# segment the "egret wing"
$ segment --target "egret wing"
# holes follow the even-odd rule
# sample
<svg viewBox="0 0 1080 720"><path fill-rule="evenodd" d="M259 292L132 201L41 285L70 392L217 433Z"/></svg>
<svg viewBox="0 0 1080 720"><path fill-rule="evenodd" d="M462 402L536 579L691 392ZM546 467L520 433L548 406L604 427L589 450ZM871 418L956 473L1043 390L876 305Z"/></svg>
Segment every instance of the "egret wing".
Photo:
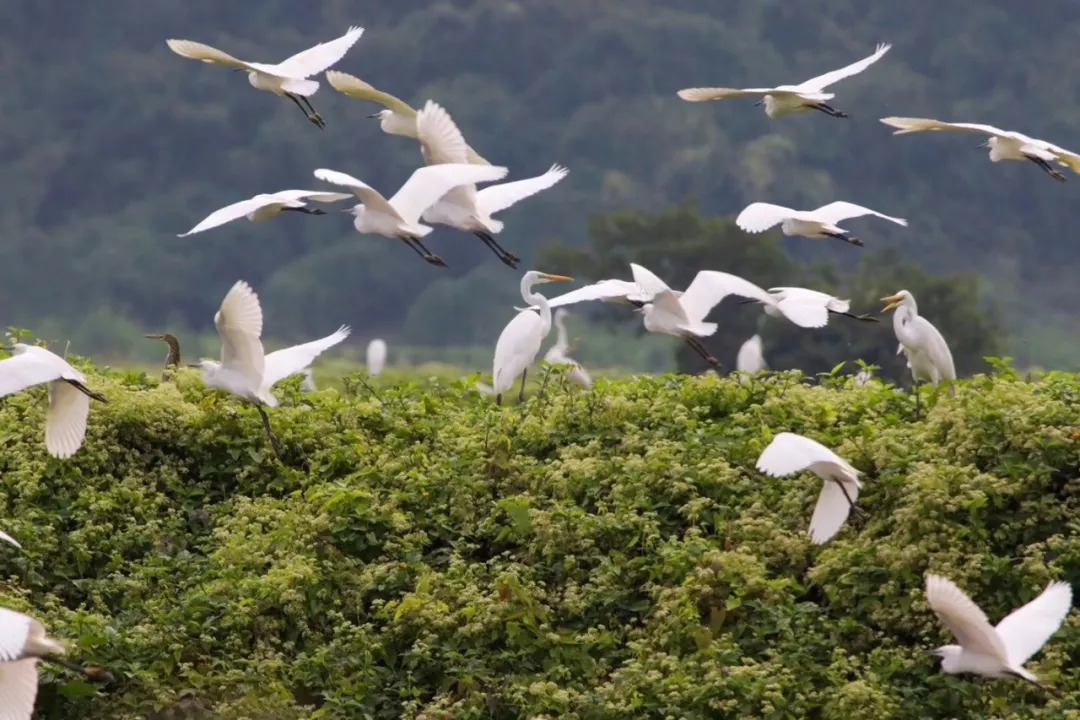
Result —
<svg viewBox="0 0 1080 720"><path fill-rule="evenodd" d="M783 432L775 436L759 457L756 465L758 470L770 476L787 476L808 469L818 471L810 466L826 466L833 470L854 480L858 478L858 471L830 449L811 439L795 433Z"/></svg>
<svg viewBox="0 0 1080 720"><path fill-rule="evenodd" d="M58 379L63 373L63 368L54 363L49 362L36 354L25 352L0 361L0 397L12 394L34 385L52 381Z"/></svg>
<svg viewBox="0 0 1080 720"><path fill-rule="evenodd" d="M370 84L355 76L339 71L327 71L326 78L330 85L340 92L351 97L376 103L384 106L396 114L406 117L413 117L417 116L417 111L405 102L394 96L378 90Z"/></svg>
<svg viewBox="0 0 1080 720"><path fill-rule="evenodd" d="M410 223L418 222L422 213L452 189L461 185L495 181L505 177L508 168L499 166L460 164L454 163L428 166L417 169L393 197L388 201L403 219Z"/></svg>
<svg viewBox="0 0 1080 720"><path fill-rule="evenodd" d="M0 530L0 540L1 540L21 549L21 544L10 535Z"/></svg>
<svg viewBox="0 0 1080 720"><path fill-rule="evenodd" d="M809 532L813 543L818 544L826 542L836 534L846 521L850 513L852 503L858 499L859 486L855 483L847 482L841 487L842 480L825 478L810 521Z"/></svg>
<svg viewBox="0 0 1080 720"><path fill-rule="evenodd" d="M275 70L272 74L293 79L303 79L322 72L339 61L359 39L365 30L361 27L351 26L344 35L331 41L324 42L293 55L275 66Z"/></svg>
<svg viewBox="0 0 1080 720"><path fill-rule="evenodd" d="M795 87L800 91L818 92L841 80L862 72L877 61L891 49L891 44L881 43L876 46L875 52L869 56L842 68L828 72L824 74L808 80Z"/></svg>
<svg viewBox="0 0 1080 720"><path fill-rule="evenodd" d="M871 215L893 222L902 226L907 226L907 220L886 215L865 207L853 203L842 201L836 201L820 207L810 212L814 219L830 224L835 224L847 219Z"/></svg>
<svg viewBox="0 0 1080 720"><path fill-rule="evenodd" d="M380 193L372 187L353 177L341 172L328 169L318 169L314 171L315 177L326 182L348 187L370 211L395 217L401 217L397 209Z"/></svg>
<svg viewBox="0 0 1080 720"><path fill-rule="evenodd" d="M607 279L557 296L548 300L549 307L554 308L586 301L615 301L642 295L643 291L636 283L614 279Z"/></svg>
<svg viewBox="0 0 1080 720"><path fill-rule="evenodd" d="M729 295L735 295L756 300L771 305L771 296L763 289L751 282L735 275L717 271L700 271L679 299L688 317L694 322L701 322L717 304Z"/></svg>
<svg viewBox="0 0 1080 720"><path fill-rule="evenodd" d="M790 208L769 203L755 202L744 208L736 218L736 225L745 231L751 233L758 233L763 232L781 223L786 219L796 215L797 211Z"/></svg>
<svg viewBox="0 0 1080 720"><path fill-rule="evenodd" d="M173 52L184 57L209 63L223 65L237 69L263 72L270 70L275 66L242 61L222 51L199 42L179 39L169 39L165 42Z"/></svg>
<svg viewBox="0 0 1080 720"><path fill-rule="evenodd" d="M924 349L929 355L935 367L940 369L941 373L939 380L956 380L956 374L954 361L949 347L939 330L928 320L921 316L917 316L913 322L915 328L921 336L925 337Z"/></svg>
<svg viewBox="0 0 1080 720"><path fill-rule="evenodd" d="M183 237L213 228L243 217L263 207L273 204L278 201L271 195L260 195L234 203L214 211L190 230L177 236Z"/></svg>
<svg viewBox="0 0 1080 720"><path fill-rule="evenodd" d="M265 359L260 338L263 325L263 316L257 295L245 281L237 281L227 293L215 318L215 324L222 343L222 360L223 366L241 374L249 383L253 391L260 388L264 372Z"/></svg>
<svg viewBox="0 0 1080 720"><path fill-rule="evenodd" d="M991 626L984 612L961 590L951 581L941 576L928 575L926 579L926 595L928 603L940 620L953 634L961 646L966 650L994 657L1005 663L1009 662L1005 647L996 630Z"/></svg>
<svg viewBox="0 0 1080 720"><path fill-rule="evenodd" d="M33 626L36 621L26 615L0 606L0 664L16 660L21 656L31 632Z"/></svg>
<svg viewBox="0 0 1080 720"><path fill-rule="evenodd" d="M56 380L49 384L49 408L46 421L46 447L51 455L58 458L67 458L73 456L82 445L87 427L87 420L90 408L90 397L74 386L63 380Z"/></svg>
<svg viewBox="0 0 1080 720"><path fill-rule="evenodd" d="M630 263L633 277L636 284L645 298L651 298L664 291L671 291L671 288L660 278L645 267L635 263Z"/></svg>
<svg viewBox="0 0 1080 720"><path fill-rule="evenodd" d="M666 289L653 296L651 300L654 310L674 318L674 324L679 327L684 328L693 328L700 320L696 322L689 317L675 292L669 289Z"/></svg>
<svg viewBox="0 0 1080 720"><path fill-rule="evenodd" d="M418 141L420 141L426 162L430 165L447 163L468 164L467 144L462 134L447 111L437 103L429 99L417 115L416 121Z"/></svg>
<svg viewBox="0 0 1080 720"><path fill-rule="evenodd" d="M337 331L321 339L271 352L265 358L263 381L263 388L269 388L281 380L292 375L303 372L321 353L345 340L351 334L351 328L343 324Z"/></svg>
<svg viewBox="0 0 1080 720"><path fill-rule="evenodd" d="M1011 137L1013 133L992 126L972 123L952 123L929 118L917 118L893 116L879 119L884 124L897 129L894 135L928 131L947 131L977 133L987 135L1003 137Z"/></svg>
<svg viewBox="0 0 1080 720"><path fill-rule="evenodd" d="M827 325L829 304L835 299L831 296L820 292L802 288L773 288L768 291L776 300L775 306L788 320L801 327L808 328L819 328Z"/></svg>
<svg viewBox="0 0 1080 720"><path fill-rule="evenodd" d="M1015 610L999 622L995 631L1005 646L1009 663L1015 667L1021 666L1046 643L1049 639L1060 627L1071 608L1072 598L1072 590L1070 584L1063 582L1053 582L1034 600Z"/></svg>
<svg viewBox="0 0 1080 720"><path fill-rule="evenodd" d="M762 96L776 92L776 88L750 88L742 89L718 87L697 87L678 90L677 95L685 101L694 102L710 101L752 96Z"/></svg>
<svg viewBox="0 0 1080 720"><path fill-rule="evenodd" d="M26 720L32 716L38 687L37 661L34 657L11 662L0 662L0 720Z"/></svg>
<svg viewBox="0 0 1080 720"><path fill-rule="evenodd" d="M545 174L531 178L488 186L478 191L476 195L477 208L483 213L490 216L515 204L524 199L551 187L561 181L568 173L567 169L555 163Z"/></svg>

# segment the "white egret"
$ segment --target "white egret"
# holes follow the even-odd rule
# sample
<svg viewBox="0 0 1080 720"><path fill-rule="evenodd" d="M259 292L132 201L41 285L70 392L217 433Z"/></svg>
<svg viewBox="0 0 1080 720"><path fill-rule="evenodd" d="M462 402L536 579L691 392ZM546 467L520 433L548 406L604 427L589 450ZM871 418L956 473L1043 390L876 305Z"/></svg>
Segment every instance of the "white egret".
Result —
<svg viewBox="0 0 1080 720"><path fill-rule="evenodd" d="M493 366L493 386L496 396L496 403L501 405L502 393L511 388L516 378L521 375L521 388L518 399L523 401L527 370L535 360L544 339L550 331L552 323L552 314L546 298L541 294L532 292L532 285L551 282L570 282L574 278L535 271L529 271L521 278L520 289L522 297L529 307L521 310L504 328L496 343Z"/></svg>
<svg viewBox="0 0 1080 720"><path fill-rule="evenodd" d="M503 222L493 219L492 215L548 188L560 181L569 171L554 164L545 174L528 179L493 185L478 191L474 184L456 186L422 214L421 220L428 223L445 225L477 235L504 264L516 268L520 259L502 248L492 235L502 232ZM416 127L423 157L428 165L468 163L468 147L462 134L447 111L430 99L416 116Z"/></svg>
<svg viewBox="0 0 1080 720"><path fill-rule="evenodd" d="M942 658L941 671L951 674L968 673L991 677L1016 676L1046 690L1034 674L1023 667L1024 663L1043 646L1060 627L1071 608L1072 590L1067 582L1051 582L1038 597L1007 615L996 627L991 626L985 613L959 588L947 578L931 574L926 577L925 593L928 603L939 619L951 632L961 644L938 647L925 653Z"/></svg>
<svg viewBox="0 0 1080 720"><path fill-rule="evenodd" d="M311 373L311 365L317 357L330 348L344 341L351 333L351 327L343 325L333 333L325 337L305 343L280 349L267 354L265 358L263 381L260 394L272 397L271 388L282 380L293 375L305 374L304 384L308 385L307 389L311 391L315 390L313 377Z"/></svg>
<svg viewBox="0 0 1080 720"><path fill-rule="evenodd" d="M445 262L426 248L419 239L432 232L432 227L419 223L422 213L452 189L460 185L499 180L507 174L507 168L487 165L445 164L418 168L389 200L373 188L355 178L337 171L326 169L315 169L315 177L327 182L347 187L359 198L360 204L344 211L354 216L354 226L358 232L376 234L401 240L429 263L445 267Z"/></svg>
<svg viewBox="0 0 1080 720"><path fill-rule="evenodd" d="M250 84L256 89L268 91L291 99L317 127L324 128L325 122L312 106L308 98L318 90L319 82L307 78L322 72L342 59L347 52L357 41L364 31L361 27L353 26L340 38L320 44L296 54L277 64L267 64L242 61L222 51L204 44L187 40L170 39L166 41L169 48L179 55L208 63L222 65L247 73Z"/></svg>
<svg viewBox="0 0 1080 720"><path fill-rule="evenodd" d="M740 301L744 304L756 302L763 305L764 312L771 317L784 318L801 327L808 328L818 328L827 326L829 314L838 314L862 321L878 322L877 319L865 314L857 315L850 312L850 301L811 289L794 287L777 287L768 289L768 300L763 300L753 298Z"/></svg>
<svg viewBox="0 0 1080 720"><path fill-rule="evenodd" d="M685 292L674 291L652 272L640 265L630 263L634 281L605 280L552 299L549 304L554 308L578 302L593 300L621 302L635 306L644 317L644 326L649 331L680 337L705 360L714 367L721 367L720 361L707 350L697 338L714 334L718 325L702 321L729 294L749 298L774 306L778 302L767 292L753 283L735 275L716 271L700 271ZM791 317L793 322L803 322L797 313Z"/></svg>
<svg viewBox="0 0 1080 720"><path fill-rule="evenodd" d="M74 455L82 445L85 436L91 399L107 403L105 396L88 389L86 376L55 354L44 348L17 343L4 349L13 353L12 357L0 361L0 397L15 393L32 386L44 383L49 383L49 408L46 419L45 437L48 453L57 458L68 458Z"/></svg>
<svg viewBox="0 0 1080 720"><path fill-rule="evenodd" d="M1056 180L1063 182L1067 179L1062 172L1051 167L1050 163L1055 162L1080 174L1080 155L1048 142L1034 138L1015 131L1002 130L992 126L973 123L953 123L927 118L887 117L879 121L898 130L892 134L897 135L928 131L966 132L991 136L979 148L989 148L989 157L992 162L1013 161L1031 161Z"/></svg>
<svg viewBox="0 0 1080 720"><path fill-rule="evenodd" d="M263 222L287 212L296 212L314 215L325 215L325 210L309 208L307 202L331 203L349 199L353 194L305 190L287 190L274 193L260 194L248 199L234 203L213 212L189 231L177 235L183 237L214 228L245 216L251 222Z"/></svg>
<svg viewBox="0 0 1080 720"><path fill-rule="evenodd" d="M736 371L751 374L756 374L764 370L768 367L764 358L763 351L762 338L757 333L741 345L736 357Z"/></svg>
<svg viewBox="0 0 1080 720"><path fill-rule="evenodd" d="M763 232L779 224L784 235L812 238L832 237L856 246L864 246L862 241L850 235L848 231L836 225L842 221L867 215L872 215L892 222L902 226L907 226L907 220L886 215L852 203L841 201L836 201L809 211L800 211L774 204L757 202L749 204L736 218L736 224L746 232L755 234Z"/></svg>
<svg viewBox="0 0 1080 720"><path fill-rule="evenodd" d="M918 314L916 302L912 294L904 289L896 294L882 298L882 302L888 303L882 312L894 310L893 324L894 332L900 344L898 350L904 354L916 385L915 392L917 404L919 401L918 384L923 381L935 386L945 380L954 381L957 377L951 352L944 338L934 325ZM955 393L955 386L950 386L950 394Z"/></svg>
<svg viewBox="0 0 1080 720"><path fill-rule="evenodd" d="M855 506L861 487L858 471L828 448L813 440L795 433L782 432L775 437L758 458L757 469L768 475L776 477L786 476L807 470L814 473L824 481L810 522L809 531L812 542L816 544L824 543L834 536L847 519L850 512Z"/></svg>
<svg viewBox="0 0 1080 720"><path fill-rule="evenodd" d="M370 341L366 349L366 362L369 375L373 377L377 377L381 375L386 365L388 352L387 343L381 339L377 338Z"/></svg>
<svg viewBox="0 0 1080 720"><path fill-rule="evenodd" d="M553 321L556 331L556 341L545 354L544 361L550 365L564 365L569 366L567 376L572 382L587 388L592 386L592 380L588 372L576 361L569 356L570 347L568 334L565 323L566 310L559 308L553 313Z"/></svg>
<svg viewBox="0 0 1080 720"><path fill-rule="evenodd" d="M766 114L770 119L789 114L817 110L837 118L846 118L847 114L832 107L826 102L836 96L832 93L824 92L825 88L841 80L862 72L877 61L891 48L890 44L878 44L872 55L849 65L795 85L782 85L771 88L689 88L678 91L678 96L684 100L692 102L708 101L751 96L763 98L754 104L764 104Z"/></svg>
<svg viewBox="0 0 1080 720"><path fill-rule="evenodd" d="M418 138L416 119L418 113L414 108L398 98L377 89L365 81L347 73L331 70L326 73L326 77L331 86L340 92L350 97L383 105L385 109L368 116L372 119L379 119L381 128L385 133L414 139ZM471 148L467 147L467 163L486 165L491 164Z"/></svg>
<svg viewBox="0 0 1080 720"><path fill-rule="evenodd" d="M40 622L21 613L0 606L0 720L31 720L38 689L37 665L39 661L45 661L80 674L91 680L102 682L111 682L113 678L107 671L93 667L84 667L59 658L67 652L62 644L48 635Z"/></svg>
<svg viewBox="0 0 1080 720"><path fill-rule="evenodd" d="M178 338L174 335L169 333L157 333L155 334L147 334L143 337L150 339L160 340L166 343L168 347L168 353L166 357L162 377L163 382L168 380L173 369L178 368L181 362L181 352Z"/></svg>

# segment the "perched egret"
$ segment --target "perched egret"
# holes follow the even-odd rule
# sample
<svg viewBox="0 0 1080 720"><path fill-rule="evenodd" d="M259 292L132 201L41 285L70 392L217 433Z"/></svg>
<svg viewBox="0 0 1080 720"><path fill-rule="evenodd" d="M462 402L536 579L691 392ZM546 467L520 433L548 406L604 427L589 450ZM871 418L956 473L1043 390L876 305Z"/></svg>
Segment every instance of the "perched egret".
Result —
<svg viewBox="0 0 1080 720"><path fill-rule="evenodd" d="M926 577L926 599L939 619L951 632L961 644L942 646L924 653L942 658L941 671L951 674L968 673L991 677L1016 676L1046 690L1034 674L1024 668L1024 663L1043 646L1060 627L1071 608L1072 590L1067 582L1051 582L1038 597L1007 615L996 627L991 626L985 613L959 588L947 578L931 574Z"/></svg>
<svg viewBox="0 0 1080 720"><path fill-rule="evenodd" d="M529 271L521 278L520 289L522 297L529 307L521 310L504 328L496 343L493 366L493 388L496 394L496 403L501 405L502 393L511 388L516 378L521 375L521 388L518 399L523 401L527 371L539 352L543 341L550 331L552 323L552 313L546 298L541 294L532 292L533 285L551 282L570 282L574 278L535 271Z"/></svg>
<svg viewBox="0 0 1080 720"><path fill-rule="evenodd" d="M274 193L257 195L249 199L237 202L222 208L212 213L190 230L177 236L183 237L214 228L245 216L251 222L263 222L287 212L296 212L314 215L325 215L325 210L309 208L305 202L331 203L353 198L353 194L303 190L287 190Z"/></svg>
<svg viewBox="0 0 1080 720"><path fill-rule="evenodd" d="M718 325L702 321L728 294L750 298L766 304L776 304L775 298L752 282L731 274L715 271L700 271L685 292L674 291L656 275L641 265L630 263L634 281L605 280L552 299L549 304L554 308L578 302L596 300L625 303L635 306L644 317L644 325L647 330L683 338L685 342L713 367L721 367L720 361L711 354L697 338L715 334ZM797 314L790 319L797 323L802 322Z"/></svg>
<svg viewBox="0 0 1080 720"><path fill-rule="evenodd" d="M991 136L978 147L990 149L989 158L993 163L1008 160L1031 161L1056 180L1063 182L1067 179L1062 172L1050 166L1053 161L1080 174L1080 155L1045 141L1030 137L1019 132L1003 130L987 125L971 123L952 123L926 118L888 117L879 121L896 129L894 135L928 131L945 131L974 133Z"/></svg>
<svg viewBox="0 0 1080 720"><path fill-rule="evenodd" d="M813 440L794 433L782 432L775 437L762 453L757 462L757 469L770 476L781 477L807 470L819 476L824 482L810 522L809 533L814 544L821 544L831 539L845 522L858 497L861 487L858 471L828 448Z"/></svg>
<svg viewBox="0 0 1080 720"><path fill-rule="evenodd" d="M372 119L379 119L382 131L388 134L417 139L418 135L416 121L417 111L399 98L379 90L357 77L340 71L327 71L326 77L330 85L340 92L350 97L383 105L385 109L368 116ZM468 163L486 165L491 164L471 148L467 146Z"/></svg>
<svg viewBox="0 0 1080 720"><path fill-rule="evenodd" d="M99 668L81 666L59 658L67 652L61 643L47 635L41 623L21 613L5 608L0 608L0 720L31 720L38 688L37 665L38 661L45 661L80 674L93 681L109 682L113 680L111 674Z"/></svg>
<svg viewBox="0 0 1080 720"><path fill-rule="evenodd" d="M745 373L756 374L768 368L763 354L762 338L756 334L741 345L736 357L736 371Z"/></svg>
<svg viewBox="0 0 1080 720"><path fill-rule="evenodd" d="M689 88L678 91L678 96L684 100L692 102L708 101L750 96L762 97L755 105L764 104L766 114L770 119L789 114L817 110L834 117L846 118L847 114L828 105L826 101L834 98L836 94L824 92L825 88L843 79L860 73L876 62L891 48L891 44L879 44L872 55L840 69L829 72L796 85L783 85L771 88L749 88L745 89L723 88Z"/></svg>
<svg viewBox="0 0 1080 720"><path fill-rule="evenodd" d="M916 302L912 294L904 289L896 294L882 298L882 302L888 303L882 312L894 310L893 329L900 344L897 350L905 355L916 386L915 395L918 404L918 384L923 381L935 386L945 380L954 381L957 377L951 352L944 338L934 325L918 314ZM951 394L955 392L954 386L949 389Z"/></svg>
<svg viewBox="0 0 1080 720"><path fill-rule="evenodd" d="M754 234L763 232L779 224L784 235L812 238L832 237L856 246L863 246L863 242L835 224L842 221L867 215L872 215L895 223L902 226L907 226L907 220L882 214L870 209L848 202L836 201L810 211L800 211L768 203L755 202L747 206L736 218L736 224L745 231Z"/></svg>
<svg viewBox="0 0 1080 720"><path fill-rule="evenodd" d="M84 374L75 369L63 359L44 348L17 343L4 349L13 353L12 357L0 361L0 397L15 393L34 385L49 383L49 408L46 420L46 447L50 455L59 458L68 458L75 454L81 446L85 436L91 399L107 402L104 396L89 389L86 385L87 380Z"/></svg>
<svg viewBox="0 0 1080 720"><path fill-rule="evenodd" d="M424 222L447 225L476 235L505 264L515 269L520 259L502 248L493 236L503 230L503 223L493 218L493 214L554 185L569 172L558 165L553 165L545 174L528 179L493 185L478 191L474 184L456 186L433 205L425 210L421 218ZM428 165L468 163L467 145L460 131L446 110L430 99L416 116L416 126L423 156Z"/></svg>
<svg viewBox="0 0 1080 720"><path fill-rule="evenodd" d="M325 122L312 106L308 98L318 90L319 82L307 78L322 72L342 59L363 33L363 28L352 26L343 37L320 44L296 54L277 64L267 64L242 61L222 51L194 41L173 39L166 40L168 47L181 56L213 64L223 65L248 74L250 84L257 89L267 91L291 99L317 127L324 128Z"/></svg>
<svg viewBox="0 0 1080 720"><path fill-rule="evenodd" d="M181 360L181 352L178 338L174 335L169 333L146 334L144 338L160 340L166 343L168 347L168 352L165 362L162 377L163 382L168 380L172 371L180 366Z"/></svg>
<svg viewBox="0 0 1080 720"><path fill-rule="evenodd" d="M570 348L568 333L565 324L566 311L560 308L553 313L553 321L556 331L556 343L549 348L544 357L544 361L551 365L564 365L569 366L567 377L573 382L587 388L592 386L592 379L585 369L568 355Z"/></svg>
<svg viewBox="0 0 1080 720"><path fill-rule="evenodd" d="M359 180L341 172L325 169L314 170L315 177L327 182L347 187L359 198L361 203L345 211L355 216L354 226L358 232L376 234L401 240L431 264L445 266L445 262L426 248L419 239L432 231L432 227L419 223L421 214L453 188L461 185L498 180L506 175L508 168L488 165L444 164L418 168L389 201L377 191Z"/></svg>
<svg viewBox="0 0 1080 720"><path fill-rule="evenodd" d="M366 362L369 375L373 377L377 377L381 375L386 366L388 351L387 343L381 339L377 338L370 341L366 349Z"/></svg>

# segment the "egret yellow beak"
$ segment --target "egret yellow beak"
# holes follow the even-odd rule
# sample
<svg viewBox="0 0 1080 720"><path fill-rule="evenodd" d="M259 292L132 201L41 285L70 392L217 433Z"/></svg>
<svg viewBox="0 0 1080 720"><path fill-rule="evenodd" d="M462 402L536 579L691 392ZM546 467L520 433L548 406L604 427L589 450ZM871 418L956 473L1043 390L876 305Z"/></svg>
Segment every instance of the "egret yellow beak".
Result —
<svg viewBox="0 0 1080 720"><path fill-rule="evenodd" d="M881 298L881 301L888 303L881 312L886 312L894 309L900 304L903 299L901 295L898 294Z"/></svg>
<svg viewBox="0 0 1080 720"><path fill-rule="evenodd" d="M556 275L544 273L541 273L541 277L550 282L571 282L574 280L572 277L561 275Z"/></svg>

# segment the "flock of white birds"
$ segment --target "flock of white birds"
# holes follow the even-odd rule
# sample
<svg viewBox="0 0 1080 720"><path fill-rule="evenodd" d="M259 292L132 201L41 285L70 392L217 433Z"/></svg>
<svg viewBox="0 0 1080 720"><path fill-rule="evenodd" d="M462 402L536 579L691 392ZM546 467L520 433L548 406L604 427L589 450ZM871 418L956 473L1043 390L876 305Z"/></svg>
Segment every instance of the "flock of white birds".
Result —
<svg viewBox="0 0 1080 720"><path fill-rule="evenodd" d="M287 190L257 195L214 211L180 237L202 232L241 218L260 223L287 212L323 215L312 203L329 204L354 198L359 202L347 210L357 232L396 238L433 265L446 265L422 241L439 224L474 234L506 265L516 268L520 260L494 240L504 226L493 215L560 182L569 171L556 164L542 175L501 184L509 169L491 165L468 144L447 111L429 99L420 110L352 75L330 70L360 38L364 29L352 26L342 37L312 47L276 64L243 61L207 45L187 40L167 40L168 47L179 55L247 73L251 86L291 100L320 129L327 124L309 101L320 86L312 77L325 71L329 84L345 95L384 106L374 115L384 132L418 140L424 164L389 198L355 177L336 170L315 169L315 178L348 191ZM870 316L850 313L850 302L816 290L791 287L764 288L726 272L702 270L684 291L676 291L642 265L630 263L631 280L606 279L550 299L532 290L535 284L573 281L570 277L529 270L521 279L520 290L525 304L499 335L494 354L493 386L477 386L500 401L520 376L523 399L526 377L553 325L558 339L543 357L546 364L567 366L567 378L587 388L593 381L571 356L562 307L584 301L618 302L636 309L647 331L680 337L714 368L721 365L700 340L715 333L719 325L706 319L723 298L733 295L761 305L766 314L808 329L826 327L831 313L869 321ZM1023 665L1060 626L1071 607L1071 586L1058 581L993 627L980 608L949 579L928 574L925 591L928 604L961 644L934 648L944 672L1019 677L1043 687ZM258 297L247 283L238 280L227 293L213 319L221 342L221 361L204 360L197 364L207 385L252 403L258 409L275 452L281 451L265 408L278 405L272 386L290 375L306 374L305 387L314 389L310 366L317 356L346 339L351 331L346 325L322 339L265 354L261 341L263 318ZM91 400L107 401L87 386L87 377L46 348L16 343L0 365L0 397L43 383L50 387L44 444L53 457L70 458L83 445ZM808 528L812 543L825 543L840 530L857 501L861 485L857 469L813 439L787 432L778 434L758 458L757 469L772 477L812 471L824 482ZM37 692L37 663L45 659L96 680L109 681L108 672L63 661L64 645L48 637L39 621L0 607L0 720L30 720ZM869 57L799 84L762 88L691 88L678 91L679 98L692 102L756 96L770 118L815 110L840 119L848 116L828 103L836 96L825 88L871 67L891 49L882 43ZM856 246L864 244L837 223L869 214L905 227L908 221L839 200L813 210L798 210L755 201L737 215L736 224L747 233L760 233L778 226L785 235L837 239ZM933 131L969 132L986 136L992 162L1028 159L1058 181L1066 179L1054 163L1080 173L1080 156L1048 142L985 125L891 116L880 120L900 134ZM956 380L951 352L939 331L920 315L913 295L903 290L882 300L894 314L893 328L916 385ZM760 336L755 335L739 349L736 369L749 375L766 369ZM388 359L386 342L374 339L367 347L367 364L372 376L381 373ZM172 334L151 335L170 344L167 368L180 363L179 343ZM0 531L0 539L19 548L17 540ZM862 385L870 378L865 371L855 379Z"/></svg>

